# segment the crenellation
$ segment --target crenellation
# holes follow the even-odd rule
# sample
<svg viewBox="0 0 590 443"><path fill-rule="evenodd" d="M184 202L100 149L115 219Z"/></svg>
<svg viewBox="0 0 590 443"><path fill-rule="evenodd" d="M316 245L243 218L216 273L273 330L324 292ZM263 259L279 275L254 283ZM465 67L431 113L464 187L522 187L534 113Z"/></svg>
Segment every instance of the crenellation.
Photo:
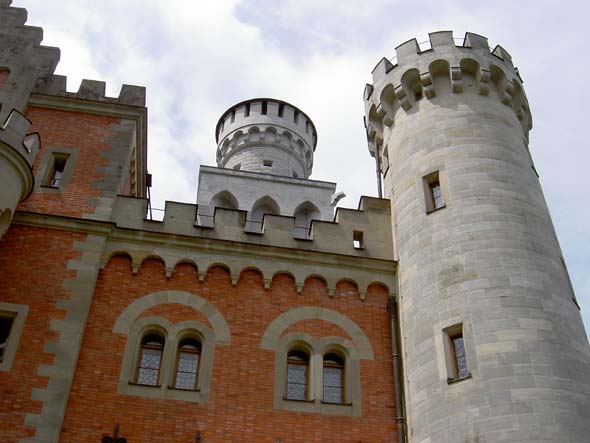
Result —
<svg viewBox="0 0 590 443"><path fill-rule="evenodd" d="M395 99L392 95L388 100L398 101L405 112L409 112L412 107L424 97L429 100L433 100L447 88L454 94L462 94L471 92L463 88L463 75L474 75L479 87L479 95L489 96L491 79L501 103L514 108L519 120L527 122L523 129L526 138L532 126L529 109L520 109L512 95L516 83L521 89L522 80L518 71L513 65L511 55L499 45L491 52L486 38L472 33L466 33L462 46L456 45L451 31L442 31L429 34L431 49L421 51L416 39L409 40L396 48L397 64L393 65L386 58L382 59L373 71L373 83L369 95L365 87L365 100L366 114L370 113L371 108L383 109L384 92L389 86L395 89ZM384 126L391 126L396 118L380 110L379 117L388 119ZM368 132L370 138L376 135L382 138L380 129L370 127L374 124L369 122ZM438 87L445 88L437 92Z"/></svg>

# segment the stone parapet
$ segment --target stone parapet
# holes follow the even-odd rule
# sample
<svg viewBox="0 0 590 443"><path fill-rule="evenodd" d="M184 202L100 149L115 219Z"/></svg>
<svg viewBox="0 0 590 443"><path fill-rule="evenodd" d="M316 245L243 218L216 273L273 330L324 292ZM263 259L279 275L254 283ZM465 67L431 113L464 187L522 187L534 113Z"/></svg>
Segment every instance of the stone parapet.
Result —
<svg viewBox="0 0 590 443"><path fill-rule="evenodd" d="M495 97L508 107L512 108L522 127L524 137L528 140L528 133L532 126L532 117L519 72L513 64L512 57L504 48L498 45L492 50L489 46L487 38L467 31L461 45L457 45L451 31L441 31L429 34L429 48L422 49L415 38L407 41L396 48L396 56L392 61L384 57L372 71L373 84L366 84L364 95L366 116L365 121L371 155L375 155L375 146L381 144L384 137L383 133L394 125L398 112L409 113L425 99L431 100L446 89L456 95L469 91L484 96Z"/></svg>

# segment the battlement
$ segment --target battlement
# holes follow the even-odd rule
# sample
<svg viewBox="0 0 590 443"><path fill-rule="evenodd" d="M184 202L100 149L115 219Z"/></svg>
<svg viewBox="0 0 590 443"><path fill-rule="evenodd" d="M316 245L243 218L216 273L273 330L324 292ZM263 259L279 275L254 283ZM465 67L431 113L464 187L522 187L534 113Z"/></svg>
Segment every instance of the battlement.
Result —
<svg viewBox="0 0 590 443"><path fill-rule="evenodd" d="M457 45L451 30L430 33L427 47L422 48L415 38L396 47L395 63L385 58L380 61L373 70L373 84L366 85L364 94L367 132L370 144L370 151L374 156L375 137L379 138L384 126L392 127L397 112L409 112L422 98L431 99L444 92L455 94L471 92L484 96L494 96L507 106L512 108L521 124L525 138L532 127L532 117L519 72L515 66L509 53L499 45L491 51L487 38L467 31L461 45Z"/></svg>
<svg viewBox="0 0 590 443"><path fill-rule="evenodd" d="M218 166L279 175L307 178L311 173L313 162L313 155L317 142L317 132L310 118L296 107L283 101L267 98L256 98L239 103L228 109L222 116L216 125L217 157Z"/></svg>
<svg viewBox="0 0 590 443"><path fill-rule="evenodd" d="M205 238L272 247L286 248L334 254L389 260L393 258L390 204L388 200L362 196L358 209L337 208L335 221L326 221L312 220L309 238L303 239L294 237L295 217L290 216L264 215L261 232L252 232L247 229L246 211L221 208L215 208L213 226L198 226L197 221L198 205L166 201L163 221L146 220L145 216L147 209L147 200L133 197L117 196L113 213L113 221L117 227L164 234Z"/></svg>
<svg viewBox="0 0 590 443"><path fill-rule="evenodd" d="M106 87L106 83L103 81L84 79L82 80L77 92L67 92L66 88L67 84L67 77L60 75L48 75L50 76L38 79L32 93L79 99L134 106L144 107L146 98L146 89L142 86L123 84L118 97L107 97L105 93Z"/></svg>

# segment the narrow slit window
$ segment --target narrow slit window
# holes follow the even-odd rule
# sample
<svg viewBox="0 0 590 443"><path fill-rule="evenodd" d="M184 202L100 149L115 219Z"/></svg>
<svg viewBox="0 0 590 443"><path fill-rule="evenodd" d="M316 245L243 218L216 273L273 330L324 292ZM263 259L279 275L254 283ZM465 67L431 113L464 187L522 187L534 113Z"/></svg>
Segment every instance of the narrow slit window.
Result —
<svg viewBox="0 0 590 443"><path fill-rule="evenodd" d="M464 378L468 376L469 372L467 364L467 359L466 357L464 339L462 333L451 337L453 357L455 368L455 374L458 379Z"/></svg>
<svg viewBox="0 0 590 443"><path fill-rule="evenodd" d="M199 367L201 352L201 344L197 339L189 338L181 341L178 348L176 366L176 371L174 387L177 389L190 390L196 390L197 388L198 371Z"/></svg>
<svg viewBox="0 0 590 443"><path fill-rule="evenodd" d="M230 116L230 123L234 123L235 119L235 110L232 110Z"/></svg>
<svg viewBox="0 0 590 443"><path fill-rule="evenodd" d="M4 353L7 347L14 319L14 317L6 316L0 316L0 364L4 359Z"/></svg>
<svg viewBox="0 0 590 443"><path fill-rule="evenodd" d="M268 106L267 105L267 101L262 101L261 108L261 114L263 115L267 115L267 110Z"/></svg>
<svg viewBox="0 0 590 443"><path fill-rule="evenodd" d="M308 396L308 391L309 357L304 351L294 350L288 353L287 362L287 375L286 398L290 400L307 400Z"/></svg>
<svg viewBox="0 0 590 443"><path fill-rule="evenodd" d="M299 115L299 111L295 110L294 113L294 123L296 124L298 123Z"/></svg>
<svg viewBox="0 0 590 443"><path fill-rule="evenodd" d="M363 232L361 231L353 231L353 247L356 249L363 249L364 247Z"/></svg>
<svg viewBox="0 0 590 443"><path fill-rule="evenodd" d="M278 109L278 115L279 117L283 117L284 111L284 104L279 104Z"/></svg>
<svg viewBox="0 0 590 443"><path fill-rule="evenodd" d="M323 402L327 403L340 404L344 403L344 360L338 355L332 353L324 355L323 364Z"/></svg>
<svg viewBox="0 0 590 443"><path fill-rule="evenodd" d="M445 207L445 203L442 191L442 189L439 177L439 173L440 172L436 171L428 175L423 178L423 183L425 195L426 205L426 212L429 213L438 209Z"/></svg>
<svg viewBox="0 0 590 443"><path fill-rule="evenodd" d="M447 352L447 361L448 381L451 382L468 378L471 376L468 363L462 324L458 324L444 330Z"/></svg>
<svg viewBox="0 0 590 443"><path fill-rule="evenodd" d="M263 166L268 167L272 167L273 165L273 161L271 160L263 160Z"/></svg>
<svg viewBox="0 0 590 443"><path fill-rule="evenodd" d="M245 114L244 112L245 117L249 117L250 113L250 103L247 103L245 106Z"/></svg>
<svg viewBox="0 0 590 443"><path fill-rule="evenodd" d="M45 180L44 185L55 188L59 188L61 184L63 179L66 166L69 155L65 154L57 153L55 155L54 153L50 162L50 166Z"/></svg>
<svg viewBox="0 0 590 443"><path fill-rule="evenodd" d="M164 346L164 339L162 336L155 334L149 334L144 337L141 343L140 354L137 370L136 383L141 385L154 386L158 386L162 357Z"/></svg>

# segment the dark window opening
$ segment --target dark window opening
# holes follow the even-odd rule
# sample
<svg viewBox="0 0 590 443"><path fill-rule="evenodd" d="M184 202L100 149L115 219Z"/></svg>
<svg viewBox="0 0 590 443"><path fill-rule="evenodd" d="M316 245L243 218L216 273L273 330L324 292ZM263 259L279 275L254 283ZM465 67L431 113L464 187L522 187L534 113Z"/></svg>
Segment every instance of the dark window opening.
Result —
<svg viewBox="0 0 590 443"><path fill-rule="evenodd" d="M239 164L234 165L233 168L235 170L240 170L241 168L241 163L237 163Z"/></svg>
<svg viewBox="0 0 590 443"><path fill-rule="evenodd" d="M4 361L3 360L4 353L8 344L10 333L13 323L14 317L0 317L0 362Z"/></svg>
<svg viewBox="0 0 590 443"><path fill-rule="evenodd" d="M263 160L263 166L268 167L272 167L273 165L273 161L271 160Z"/></svg>
<svg viewBox="0 0 590 443"><path fill-rule="evenodd" d="M267 103L266 101L262 101L261 110L261 114L263 115L267 115Z"/></svg>
<svg viewBox="0 0 590 443"><path fill-rule="evenodd" d="M245 114L244 112L245 117L248 117L250 114L250 103L247 103L245 106Z"/></svg>
<svg viewBox="0 0 590 443"><path fill-rule="evenodd" d="M284 111L284 104L279 104L278 111L278 115L279 117L283 117Z"/></svg>
<svg viewBox="0 0 590 443"><path fill-rule="evenodd" d="M434 211L445 207L445 203L442 191L442 189L439 177L439 171L436 171L424 177L423 178L423 183L425 196L426 208L426 212L429 213Z"/></svg>
<svg viewBox="0 0 590 443"><path fill-rule="evenodd" d="M299 115L299 111L295 110L294 113L294 123L296 124L298 123Z"/></svg>
<svg viewBox="0 0 590 443"><path fill-rule="evenodd" d="M44 185L56 188L59 188L63 178L67 162L69 155L60 153L54 153L50 162L50 166L45 180Z"/></svg>
<svg viewBox="0 0 590 443"><path fill-rule="evenodd" d="M353 231L353 247L356 249L364 249L363 232L361 231Z"/></svg>
<svg viewBox="0 0 590 443"><path fill-rule="evenodd" d="M230 116L230 123L234 123L235 119L235 110L232 110Z"/></svg>

